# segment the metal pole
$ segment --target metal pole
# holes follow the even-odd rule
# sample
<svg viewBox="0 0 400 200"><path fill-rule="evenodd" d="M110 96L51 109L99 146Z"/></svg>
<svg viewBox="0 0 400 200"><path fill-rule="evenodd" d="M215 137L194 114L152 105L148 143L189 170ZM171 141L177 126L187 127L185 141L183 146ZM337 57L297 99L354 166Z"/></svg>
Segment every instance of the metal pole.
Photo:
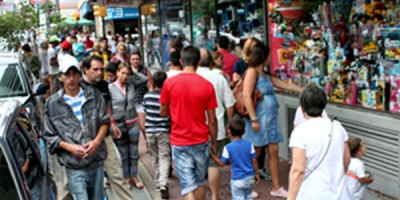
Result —
<svg viewBox="0 0 400 200"><path fill-rule="evenodd" d="M102 27L103 37L106 37L106 30L105 32L106 28L105 30L105 24L104 17L101 17L102 21Z"/></svg>
<svg viewBox="0 0 400 200"><path fill-rule="evenodd" d="M46 32L45 36L47 37L48 33L49 35L50 20L49 5L49 0L46 0Z"/></svg>

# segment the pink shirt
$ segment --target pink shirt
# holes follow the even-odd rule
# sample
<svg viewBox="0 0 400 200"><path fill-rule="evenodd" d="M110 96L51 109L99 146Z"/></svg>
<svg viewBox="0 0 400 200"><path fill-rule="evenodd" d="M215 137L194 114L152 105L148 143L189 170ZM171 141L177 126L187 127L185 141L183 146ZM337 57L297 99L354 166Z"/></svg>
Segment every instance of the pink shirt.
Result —
<svg viewBox="0 0 400 200"><path fill-rule="evenodd" d="M218 52L222 54L223 58L223 71L229 76L230 80L232 80L234 65L235 63L239 58L227 50L223 49L220 49Z"/></svg>

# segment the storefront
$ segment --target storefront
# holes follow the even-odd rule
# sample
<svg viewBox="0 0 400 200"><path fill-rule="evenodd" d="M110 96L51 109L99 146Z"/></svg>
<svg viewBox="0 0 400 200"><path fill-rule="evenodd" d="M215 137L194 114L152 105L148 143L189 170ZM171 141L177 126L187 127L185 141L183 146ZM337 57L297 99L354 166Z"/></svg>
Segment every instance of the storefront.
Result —
<svg viewBox="0 0 400 200"><path fill-rule="evenodd" d="M155 13L148 13L141 17L142 36L146 38L149 29L154 29L166 36L161 38L159 48L164 59L168 55L166 42L163 38L175 37L169 26L178 21L178 32L182 32L192 44L203 44L199 41L209 38L213 39L220 35L226 35L234 42L233 50L240 50L240 41L250 37L256 37L270 45L272 60L270 72L283 80L304 86L313 82L325 90L328 95L330 103L326 108L330 117L337 117L342 123L351 137L360 137L368 147L368 152L364 158L367 169L374 175L375 181L369 185L368 199L376 199L380 195L385 197L400 198L400 126L400 1L396 0L373 1L369 0L337 0L333 1L321 0L312 1L306 0L273 0L257 1L253 0L241 1L219 0L181 0L177 18L169 17L164 9L171 3L178 3L177 0L160 0L151 2L156 8ZM284 91L276 91L280 107L280 120L285 139L280 148L280 156L285 159L291 159L288 143L293 126L294 113L298 105L298 96Z"/></svg>
<svg viewBox="0 0 400 200"><path fill-rule="evenodd" d="M138 33L139 22L138 21L139 16L139 12L138 8L129 8L111 7L107 7L107 15L104 19L106 27L106 32L110 32L115 34L122 35L130 34L132 38L133 37Z"/></svg>

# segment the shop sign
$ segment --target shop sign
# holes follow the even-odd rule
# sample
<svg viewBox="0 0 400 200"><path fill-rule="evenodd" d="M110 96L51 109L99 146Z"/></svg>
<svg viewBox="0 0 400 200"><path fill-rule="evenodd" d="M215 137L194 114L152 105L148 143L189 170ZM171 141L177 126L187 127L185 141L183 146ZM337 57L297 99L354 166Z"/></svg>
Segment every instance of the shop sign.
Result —
<svg viewBox="0 0 400 200"><path fill-rule="evenodd" d="M107 15L105 19L105 20L109 20L126 19L135 19L139 17L139 12L138 8L107 8Z"/></svg>

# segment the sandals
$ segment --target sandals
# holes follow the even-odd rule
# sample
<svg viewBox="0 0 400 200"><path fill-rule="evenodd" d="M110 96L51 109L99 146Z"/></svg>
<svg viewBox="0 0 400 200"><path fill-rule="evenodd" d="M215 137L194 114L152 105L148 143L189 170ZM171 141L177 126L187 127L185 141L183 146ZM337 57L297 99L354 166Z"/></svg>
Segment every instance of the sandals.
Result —
<svg viewBox="0 0 400 200"><path fill-rule="evenodd" d="M134 186L138 189L140 189L140 190L144 188L144 186L137 177L133 177L135 178L132 178L132 182Z"/></svg>

